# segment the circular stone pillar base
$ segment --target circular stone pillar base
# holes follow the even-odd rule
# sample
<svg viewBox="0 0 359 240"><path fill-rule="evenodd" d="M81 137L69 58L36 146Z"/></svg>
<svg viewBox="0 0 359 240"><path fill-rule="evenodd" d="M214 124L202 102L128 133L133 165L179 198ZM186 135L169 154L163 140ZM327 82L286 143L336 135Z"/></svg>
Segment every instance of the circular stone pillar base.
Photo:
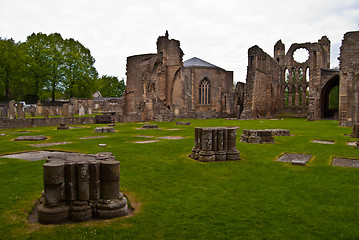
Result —
<svg viewBox="0 0 359 240"><path fill-rule="evenodd" d="M70 215L70 207L64 204L62 205L53 206L49 207L45 206L43 203L38 206L38 222L42 224L58 224L63 223L67 221Z"/></svg>

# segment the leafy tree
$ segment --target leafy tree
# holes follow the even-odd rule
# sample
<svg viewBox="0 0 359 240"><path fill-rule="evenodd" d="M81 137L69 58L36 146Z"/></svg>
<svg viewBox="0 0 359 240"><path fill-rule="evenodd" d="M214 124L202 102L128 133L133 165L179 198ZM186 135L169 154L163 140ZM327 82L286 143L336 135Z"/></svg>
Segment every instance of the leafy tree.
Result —
<svg viewBox="0 0 359 240"><path fill-rule="evenodd" d="M103 97L122 97L126 87L125 84L124 79L123 79L119 81L117 77L104 75L99 79L99 88L101 93Z"/></svg>
<svg viewBox="0 0 359 240"><path fill-rule="evenodd" d="M30 89L29 96L32 100L36 100L40 99L41 94L47 80L48 80L50 73L50 59L49 54L50 50L49 40L47 35L42 33L34 34L27 37L27 41L24 43L24 47L26 50L27 73L27 77L28 89Z"/></svg>
<svg viewBox="0 0 359 240"><path fill-rule="evenodd" d="M70 98L73 97L91 97L92 93L96 92L97 84L97 80L98 74L96 68L94 67L95 59L91 55L90 50L86 48L80 43L71 38L72 39L66 39L64 43L64 68L65 66L64 75L64 81L62 86L66 96Z"/></svg>
<svg viewBox="0 0 359 240"><path fill-rule="evenodd" d="M3 95L3 99L6 101L12 100L10 98L17 96L16 91L21 87L21 83L23 75L24 65L24 60L23 55L19 46L21 43L15 43L13 39L0 39L0 88Z"/></svg>

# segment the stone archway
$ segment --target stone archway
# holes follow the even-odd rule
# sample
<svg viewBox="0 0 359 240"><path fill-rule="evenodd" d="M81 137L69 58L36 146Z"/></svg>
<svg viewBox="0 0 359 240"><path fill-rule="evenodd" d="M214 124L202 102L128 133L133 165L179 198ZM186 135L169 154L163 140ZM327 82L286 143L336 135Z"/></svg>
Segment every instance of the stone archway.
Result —
<svg viewBox="0 0 359 240"><path fill-rule="evenodd" d="M321 112L320 117L323 119L338 119L338 108L331 108L329 102L330 104L330 94L334 87L338 86L339 88L339 75L335 75L327 81L323 87L321 92L320 99Z"/></svg>

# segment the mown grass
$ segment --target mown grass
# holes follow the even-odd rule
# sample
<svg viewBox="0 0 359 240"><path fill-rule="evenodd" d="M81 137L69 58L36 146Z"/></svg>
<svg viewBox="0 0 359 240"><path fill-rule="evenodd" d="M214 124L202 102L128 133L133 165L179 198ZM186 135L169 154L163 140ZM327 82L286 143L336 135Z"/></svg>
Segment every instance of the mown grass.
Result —
<svg viewBox="0 0 359 240"><path fill-rule="evenodd" d="M192 126L178 126L171 122L155 123L162 129L156 130L139 130L140 123L121 123L116 126L117 133L102 134L93 132L94 128L102 125L85 125L81 128L60 131L53 127L0 130L7 135L0 138L0 154L40 149L32 147L26 142L10 141L20 135L45 135L50 138L44 142L70 141L71 144L40 148L95 153L102 151L111 151L121 163L121 191L130 196L137 211L133 216L111 220L55 226L45 226L28 222L27 217L33 206L34 199L39 198L43 188L42 177L42 165L45 160L33 162L15 159L0 158L0 234L2 239L187 239L195 238L204 239L359 239L359 169L331 166L331 158L335 156L359 158L359 150L346 145L347 140L355 140L343 134L350 134L352 129L339 127L337 121L321 121L309 122L302 119L231 121L221 119L217 120L191 120ZM237 148L240 152L241 160L232 162L201 163L188 158L194 143L194 129L198 126L206 127L215 126L240 126L237 135ZM238 142L243 129L278 128L289 129L294 136L282 137L275 137L276 144L249 144ZM310 154L315 156L310 163L303 167L275 161L277 157L286 152ZM184 136L181 140L162 140L158 142L146 144L135 144L134 141L152 139L162 136ZM312 139L334 140L337 144L331 145L312 143ZM105 135L109 137L83 140L79 137ZM99 143L107 143L107 148L98 147ZM137 135L153 136L150 138L142 138Z"/></svg>

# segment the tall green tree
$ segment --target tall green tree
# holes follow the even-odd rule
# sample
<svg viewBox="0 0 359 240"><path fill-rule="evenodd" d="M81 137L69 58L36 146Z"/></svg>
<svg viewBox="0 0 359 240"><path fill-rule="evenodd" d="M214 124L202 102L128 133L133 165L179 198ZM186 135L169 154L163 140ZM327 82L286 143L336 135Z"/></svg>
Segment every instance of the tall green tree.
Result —
<svg viewBox="0 0 359 240"><path fill-rule="evenodd" d="M0 87L2 95L2 100L8 101L12 99L16 99L17 94L16 93L17 91L22 92L18 90L22 86L21 82L23 77L24 65L24 57L20 47L20 43L16 43L13 39L0 39Z"/></svg>
<svg viewBox="0 0 359 240"><path fill-rule="evenodd" d="M96 69L94 66L95 60L92 56L90 50L85 47L79 42L71 38L72 39L66 39L64 45L64 76L63 89L65 94L68 98L75 97L90 97L96 91L97 87L97 82L98 74Z"/></svg>
<svg viewBox="0 0 359 240"><path fill-rule="evenodd" d="M124 79L123 79L119 81L117 77L113 76L111 76L103 75L99 80L99 89L103 97L122 97L126 87L125 84Z"/></svg>
<svg viewBox="0 0 359 240"><path fill-rule="evenodd" d="M49 40L47 35L42 33L33 34L27 37L27 40L24 44L24 48L26 49L27 67L27 83L30 90L28 94L32 100L39 100L42 94L43 89L47 80L48 80L50 73L50 56L49 58L50 47Z"/></svg>

